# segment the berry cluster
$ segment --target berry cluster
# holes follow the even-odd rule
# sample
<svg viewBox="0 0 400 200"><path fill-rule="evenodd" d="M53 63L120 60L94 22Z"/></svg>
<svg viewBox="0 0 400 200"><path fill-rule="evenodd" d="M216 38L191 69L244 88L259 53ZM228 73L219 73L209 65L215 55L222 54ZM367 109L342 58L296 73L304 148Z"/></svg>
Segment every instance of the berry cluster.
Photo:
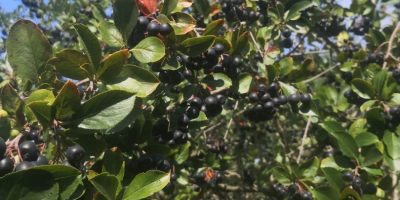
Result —
<svg viewBox="0 0 400 200"><path fill-rule="evenodd" d="M160 118L153 126L152 132L153 138L161 144L166 145L171 148L174 147L187 143L188 139L187 130L184 130L186 126L174 131L169 131L170 122L166 119L164 118ZM190 121L188 117L183 115L183 119L179 118L178 123L182 120L186 124L188 125Z"/></svg>
<svg viewBox="0 0 400 200"><path fill-rule="evenodd" d="M347 58L353 58L353 55L354 53L359 51L360 49L360 45L354 44L353 41L344 40L346 41L344 41L346 44L340 47L340 50L346 54Z"/></svg>
<svg viewBox="0 0 400 200"><path fill-rule="evenodd" d="M354 174L352 171L344 171L342 174L342 176L343 180L349 183L351 183L350 186L361 195L363 194L367 194L374 195L377 193L377 187L375 184L371 183L364 185L362 179Z"/></svg>
<svg viewBox="0 0 400 200"><path fill-rule="evenodd" d="M152 21L150 22L148 18L144 16L140 16L135 27L128 40L128 42L131 47L135 46L141 41L146 38L146 31L148 37L153 36L157 37L159 34L163 36L165 36L169 35L172 31L172 27L167 23L159 23L156 21Z"/></svg>
<svg viewBox="0 0 400 200"><path fill-rule="evenodd" d="M387 113L382 113L383 117L385 120L386 124L389 129L395 129L399 124L400 126L400 108L399 106L389 107L389 112Z"/></svg>
<svg viewBox="0 0 400 200"><path fill-rule="evenodd" d="M204 16L198 13L195 13L193 16L193 17L196 21L196 26L200 28L206 28L207 26L207 25L204 21Z"/></svg>
<svg viewBox="0 0 400 200"><path fill-rule="evenodd" d="M204 103L200 97L195 97L191 99L189 108L187 109L186 114L187 115L189 119L194 119L198 117L201 111L205 113L207 117L214 117L221 113L223 109L223 105L224 105L226 101L226 97L221 94L220 94L213 96L209 96L204 99Z"/></svg>
<svg viewBox="0 0 400 200"><path fill-rule="evenodd" d="M225 177L223 173L219 172L213 172L213 170L209 169L208 169L204 171L196 172L193 176L193 177L195 180L195 184L193 185L193 189L196 191L200 191L202 185L207 184L205 185L211 186L212 184L216 185L221 184Z"/></svg>
<svg viewBox="0 0 400 200"><path fill-rule="evenodd" d="M384 61L384 54L381 52L377 52L379 53L371 53L367 56L364 59L364 63L368 64L375 63L379 65L382 65Z"/></svg>
<svg viewBox="0 0 400 200"><path fill-rule="evenodd" d="M283 199L286 195L287 194L287 190L286 190L285 186L281 185L277 183L274 183L272 186L273 189L275 193L279 199Z"/></svg>
<svg viewBox="0 0 400 200"><path fill-rule="evenodd" d="M35 144L31 141L26 141L20 144L19 145L19 149L23 162L21 162L16 166L15 171L18 171L30 168L31 167L42 165L47 165L49 162L47 158L41 155L40 154Z"/></svg>
<svg viewBox="0 0 400 200"><path fill-rule="evenodd" d="M332 36L338 36L340 32L346 30L343 21L344 21L344 17L339 17L339 19L337 14L332 14L331 19L332 17L332 20L322 19L318 21L315 23L315 27L318 28L319 31L323 33L327 36L329 37Z"/></svg>
<svg viewBox="0 0 400 200"><path fill-rule="evenodd" d="M77 145L67 148L66 155L67 160L63 161L61 164L74 167L80 170L83 170L83 164L82 159L83 159L85 155L85 151L81 146Z"/></svg>
<svg viewBox="0 0 400 200"><path fill-rule="evenodd" d="M145 172L149 170L159 170L164 172L169 173L171 169L171 165L168 160L165 160L163 156L159 154L151 155L145 154L141 154L138 160L133 160L130 162L129 169L134 172L140 173Z"/></svg>
<svg viewBox="0 0 400 200"><path fill-rule="evenodd" d="M14 169L14 162L11 157L4 157L4 156L6 153L7 147L5 142L1 137L0 140L0 159L1 157L0 164L0 177L1 177L7 174L12 172Z"/></svg>
<svg viewBox="0 0 400 200"><path fill-rule="evenodd" d="M40 135L38 130L33 128L32 129L28 129L24 130L21 132L24 138L25 136L26 140L33 140L35 144L42 144L43 142L43 135Z"/></svg>
<svg viewBox="0 0 400 200"><path fill-rule="evenodd" d="M281 34L284 38L282 42L284 48L291 48L293 46L293 42L290 37L291 36L291 32L288 28L284 28L281 32Z"/></svg>
<svg viewBox="0 0 400 200"><path fill-rule="evenodd" d="M252 175L250 171L251 170L245 169L244 168L243 173L244 182L249 185L253 185L253 184L255 180L255 179Z"/></svg>
<svg viewBox="0 0 400 200"><path fill-rule="evenodd" d="M172 172L171 171L170 177L170 181L168 183L163 189L166 193L171 193L173 192L175 188L175 184L178 178L177 174L176 174Z"/></svg>
<svg viewBox="0 0 400 200"><path fill-rule="evenodd" d="M229 146L225 145L225 143L223 139L217 140L219 141L214 141L211 139L207 139L205 143L209 145L209 152L212 153L216 154L217 159L218 158L220 154L226 154L228 152L229 148Z"/></svg>
<svg viewBox="0 0 400 200"><path fill-rule="evenodd" d="M373 27L373 21L371 21L369 17L364 17L361 21L353 26L349 27L348 31L351 32L352 32L356 35L362 36L370 31L368 30Z"/></svg>
<svg viewBox="0 0 400 200"><path fill-rule="evenodd" d="M37 1L35 0L22 0L22 2L25 6L34 8L38 8L38 6L39 6Z"/></svg>
<svg viewBox="0 0 400 200"><path fill-rule="evenodd" d="M213 20L224 18L229 22L234 22L236 19L236 15L240 21L245 22L251 23L256 21L260 18L260 14L253 10L244 8L242 5L245 2L241 0L238 1L231 1L233 2L225 1L221 2L221 6L222 12L220 12L213 16Z"/></svg>
<svg viewBox="0 0 400 200"><path fill-rule="evenodd" d="M250 121L257 123L261 121L266 121L271 120L276 113L276 109L288 103L292 106L292 111L296 113L300 110L305 113L309 111L311 107L311 97L309 93L304 93L300 95L296 94L292 94L288 97L283 94L279 95L278 91L280 88L279 83L273 82L268 86L262 83L257 86L257 92L251 92L248 97L251 102L256 104L252 108L245 111L244 114L245 117L249 118ZM302 103L299 109L298 104L301 100Z"/></svg>
<svg viewBox="0 0 400 200"><path fill-rule="evenodd" d="M364 103L366 102L366 100L362 98L356 93L352 90L350 89L344 92L345 99L346 98L348 102L348 103L353 104L360 106Z"/></svg>

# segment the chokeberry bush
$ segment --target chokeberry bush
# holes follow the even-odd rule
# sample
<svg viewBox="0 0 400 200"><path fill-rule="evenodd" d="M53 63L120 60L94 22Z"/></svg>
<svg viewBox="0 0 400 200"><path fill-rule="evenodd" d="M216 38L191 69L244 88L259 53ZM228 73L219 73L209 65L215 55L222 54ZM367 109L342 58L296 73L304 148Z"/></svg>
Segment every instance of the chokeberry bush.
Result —
<svg viewBox="0 0 400 200"><path fill-rule="evenodd" d="M0 6L0 87L1 91L0 128L0 199L61 200L81 199L86 200L189 199L354 200L399 199L400 142L400 6L397 0L351 0L346 1L314 0L91 0L84 1L35 0L23 0L17 10L5 12Z"/></svg>

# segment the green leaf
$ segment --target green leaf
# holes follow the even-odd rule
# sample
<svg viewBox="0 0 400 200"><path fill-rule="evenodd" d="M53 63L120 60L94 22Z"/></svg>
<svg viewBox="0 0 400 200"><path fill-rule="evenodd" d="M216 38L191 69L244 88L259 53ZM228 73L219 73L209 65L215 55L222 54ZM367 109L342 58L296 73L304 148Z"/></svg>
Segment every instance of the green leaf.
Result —
<svg viewBox="0 0 400 200"><path fill-rule="evenodd" d="M219 19L217 20L216 20L212 22L208 25L207 26L203 34L204 35L213 35L217 36L217 34L221 28L222 28L224 24L224 20L223 19Z"/></svg>
<svg viewBox="0 0 400 200"><path fill-rule="evenodd" d="M160 13L166 15L170 14L171 13L172 13L177 6L178 2L178 0L165 0L161 10Z"/></svg>
<svg viewBox="0 0 400 200"><path fill-rule="evenodd" d="M315 64L314 60L310 58L306 58L302 64L303 65L299 68L301 69L293 69L289 74L289 80L297 82L302 81L309 77L311 75L315 68Z"/></svg>
<svg viewBox="0 0 400 200"><path fill-rule="evenodd" d="M166 55L164 60L162 64L161 65L162 70L176 70L180 69L183 65L181 65L177 58L177 54L172 52Z"/></svg>
<svg viewBox="0 0 400 200"><path fill-rule="evenodd" d="M394 133L387 130L384 134L383 141L384 142L386 146L386 150L389 155L392 159L396 159L400 158L400 150L399 152L400 146L400 137L398 136Z"/></svg>
<svg viewBox="0 0 400 200"><path fill-rule="evenodd" d="M2 109L6 111L11 118L16 119L19 125L22 126L25 124L24 107L24 102L22 101L17 93L11 85L7 83L2 89L1 93L1 97Z"/></svg>
<svg viewBox="0 0 400 200"><path fill-rule="evenodd" d="M375 96L375 91L372 85L368 82L364 80L359 78L356 78L352 80L351 83L352 90L356 93L361 97L365 99L373 99Z"/></svg>
<svg viewBox="0 0 400 200"><path fill-rule="evenodd" d="M372 165L376 162L378 162L383 159L383 154L376 148L371 148L366 155L362 164L364 167Z"/></svg>
<svg viewBox="0 0 400 200"><path fill-rule="evenodd" d="M183 41L180 46L179 49L182 53L187 55L190 56L195 56L199 55L204 52L208 50L213 44L215 40L215 36L207 35L209 36L204 36L192 38L189 38Z"/></svg>
<svg viewBox="0 0 400 200"><path fill-rule="evenodd" d="M100 34L102 40L110 46L113 47L120 47L124 46L124 39L119 31L116 27L115 24L107 21L101 21L98 26L98 30Z"/></svg>
<svg viewBox="0 0 400 200"><path fill-rule="evenodd" d="M189 148L191 145L190 141L189 143L188 141L187 143L182 145L179 149L178 153L176 154L175 155L175 160L178 164L182 164L183 163L188 159L189 155Z"/></svg>
<svg viewBox="0 0 400 200"><path fill-rule="evenodd" d="M204 112L200 111L200 112L199 116L195 119L192 119L189 125L188 129L190 130L194 130L201 129L201 130L207 127L208 123L208 119L205 114Z"/></svg>
<svg viewBox="0 0 400 200"><path fill-rule="evenodd" d="M244 73L240 73L237 79L234 80L232 84L231 90L235 92L237 92L241 94L248 92L252 87L253 77L252 79L252 75L246 72Z"/></svg>
<svg viewBox="0 0 400 200"><path fill-rule="evenodd" d="M53 103L55 99L53 92L49 90L44 89L40 89L31 93L29 97L26 102L26 104L28 104L35 101L45 101L49 103L49 104L53 104ZM37 121L36 117L34 115L30 110L28 106L25 106L25 114L28 121L28 122L32 122Z"/></svg>
<svg viewBox="0 0 400 200"><path fill-rule="evenodd" d="M315 176L316 176L317 170L318 172L320 162L318 158L317 157L313 157L300 165L300 169L301 177L304 178L311 178Z"/></svg>
<svg viewBox="0 0 400 200"><path fill-rule="evenodd" d="M341 200L344 199L342 200L348 199L361 200L360 196L359 195L355 190L349 187L347 187L341 192L340 197Z"/></svg>
<svg viewBox="0 0 400 200"><path fill-rule="evenodd" d="M138 174L129 185L125 191L123 198L125 200L136 200L145 198L151 195L155 192L157 192L164 188L168 183L170 179L170 174L159 171L154 171L150 170L145 173Z"/></svg>
<svg viewBox="0 0 400 200"><path fill-rule="evenodd" d="M112 79L118 76L122 70L129 56L129 52L127 49L123 49L107 56L101 63L98 72L98 77L101 79Z"/></svg>
<svg viewBox="0 0 400 200"><path fill-rule="evenodd" d="M371 100L367 101L360 106L360 111L364 112L365 111L372 106L377 102L379 101L376 100Z"/></svg>
<svg viewBox="0 0 400 200"><path fill-rule="evenodd" d="M290 8L286 17L285 20L288 21L295 18L298 14L298 12L302 11L310 7L314 6L318 6L318 4L316 2L312 1L302 1L297 3L296 3L291 7Z"/></svg>
<svg viewBox="0 0 400 200"><path fill-rule="evenodd" d="M378 96L379 97L384 100L389 100L393 94L396 90L397 83L395 79L392 78L390 74L387 73L387 70L383 70L378 73L379 74L374 75L373 84L373 85Z"/></svg>
<svg viewBox="0 0 400 200"><path fill-rule="evenodd" d="M116 176L106 173L102 173L92 177L88 177L90 182L91 182L96 189L105 197L109 200L115 200L122 188L121 184L118 180Z"/></svg>
<svg viewBox="0 0 400 200"><path fill-rule="evenodd" d="M266 68L268 78L268 82L271 83L273 82L276 76L277 72L275 66L271 65L267 65Z"/></svg>
<svg viewBox="0 0 400 200"><path fill-rule="evenodd" d="M274 177L275 181L276 180L283 185L288 185L292 183L290 175L286 169L282 167L275 167L274 169L273 167L272 173Z"/></svg>
<svg viewBox="0 0 400 200"><path fill-rule="evenodd" d="M285 95L288 96L291 94L293 94L297 92L297 89L294 87L285 83L281 82L279 82L279 84L281 87Z"/></svg>
<svg viewBox="0 0 400 200"><path fill-rule="evenodd" d="M197 11L201 14L206 17L209 15L210 11L210 5L208 0L196 0L195 2L194 0L194 5Z"/></svg>
<svg viewBox="0 0 400 200"><path fill-rule="evenodd" d="M79 36L80 37L84 47L85 52L91 62L96 70L97 71L99 67L102 55L100 44L97 38L90 30L87 26L77 23L72 25L74 26L74 27Z"/></svg>
<svg viewBox="0 0 400 200"><path fill-rule="evenodd" d="M359 133L355 138L356 141L358 145L358 147L361 147L371 145L377 142L379 142L379 140L377 136L371 133L367 132L362 132L364 133Z"/></svg>
<svg viewBox="0 0 400 200"><path fill-rule="evenodd" d="M117 28L122 36L123 40L126 44L137 23L137 22L139 15L139 10L137 6L136 1L128 0L116 0L114 1L113 2L113 15L116 28Z"/></svg>
<svg viewBox="0 0 400 200"><path fill-rule="evenodd" d="M133 108L128 115L128 116L124 118L124 119L114 126L106 130L106 133L113 133L121 130L125 128L134 122L142 113L142 107L141 107L143 102L142 99L138 98L135 98L134 101L134 106Z"/></svg>
<svg viewBox="0 0 400 200"><path fill-rule="evenodd" d="M0 179L0 199L11 200L58 200L59 186L57 182L51 173L44 170L34 168L23 170L17 172L11 173L5 176Z"/></svg>
<svg viewBox="0 0 400 200"><path fill-rule="evenodd" d="M245 50L248 45L250 36L248 32L244 32L243 34L239 36L239 37L236 41L231 51L231 54L234 55L241 55L243 50Z"/></svg>
<svg viewBox="0 0 400 200"><path fill-rule="evenodd" d="M51 173L56 181L57 181L59 188L59 198L63 200L66 199L70 199L73 194L75 191L79 186L79 184L82 184L81 177L81 172L75 168L70 166L60 165L42 165L34 168L46 171Z"/></svg>
<svg viewBox="0 0 400 200"><path fill-rule="evenodd" d="M215 90L215 89L219 89L229 87L232 85L232 82L230 78L224 74L220 73L214 73L216 74L209 75L205 77L201 80L202 84L203 84L210 87Z"/></svg>
<svg viewBox="0 0 400 200"><path fill-rule="evenodd" d="M361 196L361 199L364 200L378 200L381 199L377 197L372 195L366 194L365 194Z"/></svg>
<svg viewBox="0 0 400 200"><path fill-rule="evenodd" d="M293 58L289 57L286 57L284 58L279 61L280 71L279 75L281 76L285 76L289 74L292 71L293 67Z"/></svg>
<svg viewBox="0 0 400 200"><path fill-rule="evenodd" d="M386 41L385 34L384 36L383 32L375 29L370 28L372 29L369 29L369 34L371 37L373 41L373 42L376 46L380 45Z"/></svg>
<svg viewBox="0 0 400 200"><path fill-rule="evenodd" d="M337 188L341 188L345 186L346 184L342 177L342 173L340 173L337 169L330 167L326 167L322 168L321 166L321 169L325 175L326 178L329 184L330 185Z"/></svg>
<svg viewBox="0 0 400 200"><path fill-rule="evenodd" d="M196 21L191 15L184 13L180 12L176 12L178 13L174 13L174 21L170 21L169 23L173 28L175 35L183 35L193 30L196 25ZM161 16L160 14L159 16Z"/></svg>
<svg viewBox="0 0 400 200"><path fill-rule="evenodd" d="M137 118L134 123L132 127L132 132L136 133L130 137L134 141L138 144L142 144L146 142L152 138L152 128L153 126L152 119L149 113L147 112L145 112Z"/></svg>
<svg viewBox="0 0 400 200"><path fill-rule="evenodd" d="M80 68L83 65L90 62L87 56L80 51L75 50L71 49L67 49L60 52L56 53L57 60L55 64L56 70L62 75L68 78L74 79L77 80L82 80L88 77L85 71Z"/></svg>
<svg viewBox="0 0 400 200"><path fill-rule="evenodd" d="M116 125L128 115L134 106L135 95L131 93L125 91L119 90L111 90L99 94L90 99L83 104L75 113L72 117L70 122L67 126L75 130L84 129L88 132L95 132L98 130L102 130L114 127Z"/></svg>
<svg viewBox="0 0 400 200"><path fill-rule="evenodd" d="M56 113L55 118L62 118L71 115L80 107L81 103L79 92L76 85L71 81L68 81L62 88L54 101L53 105L56 109Z"/></svg>
<svg viewBox="0 0 400 200"><path fill-rule="evenodd" d="M77 132L74 132L70 130L65 130L67 131L64 131L65 140L69 140L68 146L78 145L82 146L85 150L85 155L83 159L81 160L92 160L91 156L97 158L101 155L103 154L103 153L106 148L106 143L104 139L105 138L98 139L100 138L96 138L94 134L81 134Z"/></svg>
<svg viewBox="0 0 400 200"><path fill-rule="evenodd" d="M120 150L116 147L115 147L106 151L103 159L103 165L102 170L103 172L107 172L111 174L116 176L119 181L122 181L124 176L125 162L123 158L123 156Z"/></svg>
<svg viewBox="0 0 400 200"><path fill-rule="evenodd" d="M159 60L164 57L165 53L165 47L161 40L155 37L148 37L142 41L132 49L130 50L138 61L145 63L154 62Z"/></svg>
<svg viewBox="0 0 400 200"><path fill-rule="evenodd" d="M29 80L36 84L40 83L39 82L39 75L42 73L47 62L53 55L52 48L42 31L38 27L37 25L32 22L28 20L20 19L11 27L9 34L6 41L6 46L8 61L13 69L19 77Z"/></svg>
<svg viewBox="0 0 400 200"><path fill-rule="evenodd" d="M48 102L44 101L35 101L27 105L32 112L36 117L40 123L43 127L43 130L47 130L48 126L49 128L52 123L53 125L53 120L55 119L56 111L56 107L53 106L48 104Z"/></svg>
<svg viewBox="0 0 400 200"><path fill-rule="evenodd" d="M354 137L355 137L360 133L364 132L368 129L366 129L367 120L364 118L360 119L358 119L352 123L352 124L349 129L348 133Z"/></svg>
<svg viewBox="0 0 400 200"><path fill-rule="evenodd" d="M337 122L333 121L327 121L322 124L320 124L321 127L325 129L328 133L337 132L341 132L345 133L346 132L344 128Z"/></svg>
<svg viewBox="0 0 400 200"><path fill-rule="evenodd" d="M312 190L313 197L319 200L338 200L340 195L339 190L331 186L323 186L316 188L313 192Z"/></svg>

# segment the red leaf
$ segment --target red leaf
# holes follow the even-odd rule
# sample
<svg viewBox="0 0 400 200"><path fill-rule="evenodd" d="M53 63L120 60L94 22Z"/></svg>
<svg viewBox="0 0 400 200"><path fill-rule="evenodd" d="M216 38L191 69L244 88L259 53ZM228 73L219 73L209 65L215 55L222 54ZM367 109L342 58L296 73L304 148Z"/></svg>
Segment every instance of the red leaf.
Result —
<svg viewBox="0 0 400 200"><path fill-rule="evenodd" d="M157 11L157 7L158 1L156 0L136 0L139 10L146 16L147 16L151 15Z"/></svg>

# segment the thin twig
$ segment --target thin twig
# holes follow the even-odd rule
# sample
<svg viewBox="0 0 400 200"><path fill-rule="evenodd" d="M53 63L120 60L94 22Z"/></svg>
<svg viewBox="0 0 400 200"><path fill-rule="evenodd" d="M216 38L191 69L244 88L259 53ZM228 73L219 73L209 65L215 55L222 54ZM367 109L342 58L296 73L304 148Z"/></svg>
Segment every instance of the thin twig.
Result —
<svg viewBox="0 0 400 200"><path fill-rule="evenodd" d="M323 75L334 69L338 66L340 65L338 64L335 65L329 68L315 76L309 79L303 81L301 82L305 84L311 82L317 79Z"/></svg>
<svg viewBox="0 0 400 200"><path fill-rule="evenodd" d="M285 133L277 118L275 116L274 121L276 128L277 132L278 132L281 139L282 144L285 150L285 154L286 154L291 151L290 150L289 146L288 146L286 138Z"/></svg>
<svg viewBox="0 0 400 200"><path fill-rule="evenodd" d="M225 120L220 120L222 121L206 129L205 130L200 132L200 133L195 136L195 140L196 139L201 135L202 132L204 134L212 130L213 130L222 124L225 123Z"/></svg>
<svg viewBox="0 0 400 200"><path fill-rule="evenodd" d="M224 136L224 139L226 139L229 131L230 129L230 127L233 121L234 112L235 112L238 106L239 102L240 101L236 101L232 115L232 116L227 126L227 129Z"/></svg>
<svg viewBox="0 0 400 200"><path fill-rule="evenodd" d="M89 81L89 78L85 78L87 79L84 79L80 81L77 83L76 82L76 86L79 86Z"/></svg>
<svg viewBox="0 0 400 200"><path fill-rule="evenodd" d="M387 65L387 61L386 61L389 57L391 53L391 49L393 44L393 41L400 27L400 23L399 21L389 40L388 47L385 57L385 63L384 61L382 69L385 69Z"/></svg>
<svg viewBox="0 0 400 200"><path fill-rule="evenodd" d="M329 50L322 50L318 51L310 51L302 53L292 53L287 56L296 56L303 55L316 54L325 53L329 53Z"/></svg>
<svg viewBox="0 0 400 200"><path fill-rule="evenodd" d="M299 42L296 46L296 47L292 49L289 53L282 57L286 57L290 55L296 50L299 48L300 44L302 44L304 41L306 37L311 31L311 29L307 32L306 32L300 40Z"/></svg>
<svg viewBox="0 0 400 200"><path fill-rule="evenodd" d="M257 42L254 37L252 32L250 31L248 31L252 40L256 47L262 57L264 56L264 54L261 50Z"/></svg>
<svg viewBox="0 0 400 200"><path fill-rule="evenodd" d="M299 153L297 160L297 164L299 164L301 159L301 156L304 150L304 146L305 140L307 137L307 133L308 133L311 122L311 116L309 116L306 127L305 126L305 130L303 136L301 145Z"/></svg>

